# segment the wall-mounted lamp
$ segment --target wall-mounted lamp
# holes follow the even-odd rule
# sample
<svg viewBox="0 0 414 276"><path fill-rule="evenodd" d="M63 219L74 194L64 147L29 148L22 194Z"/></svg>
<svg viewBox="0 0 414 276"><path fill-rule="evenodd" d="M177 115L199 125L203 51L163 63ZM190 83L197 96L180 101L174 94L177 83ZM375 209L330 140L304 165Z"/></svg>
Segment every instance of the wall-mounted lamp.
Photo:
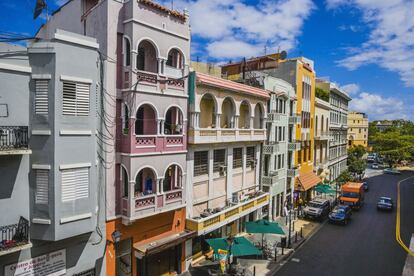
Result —
<svg viewBox="0 0 414 276"><path fill-rule="evenodd" d="M107 240L108 243L116 244L121 241L121 234L120 232L116 230L117 231L115 231L111 234L112 240L111 242L111 240Z"/></svg>

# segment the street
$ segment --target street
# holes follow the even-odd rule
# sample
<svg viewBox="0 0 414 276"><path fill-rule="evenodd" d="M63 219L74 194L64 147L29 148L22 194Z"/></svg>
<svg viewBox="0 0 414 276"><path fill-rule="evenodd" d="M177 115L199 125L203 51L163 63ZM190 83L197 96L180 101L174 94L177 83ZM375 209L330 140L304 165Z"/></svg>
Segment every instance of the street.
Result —
<svg viewBox="0 0 414 276"><path fill-rule="evenodd" d="M376 175L368 178L369 190L365 196L365 204L361 210L354 212L351 222L346 226L334 225L327 223L299 249L289 261L283 265L276 275L392 275L401 275L407 255L406 251L396 242L395 236L396 208L390 213L376 211L376 203L379 196L389 196L393 199L395 207L397 202L397 182L410 176L414 176L414 172L403 172L400 176L388 175ZM414 192L414 177L401 183L401 237L406 245L410 244L411 235L414 231L414 221L412 217L414 210L412 199Z"/></svg>

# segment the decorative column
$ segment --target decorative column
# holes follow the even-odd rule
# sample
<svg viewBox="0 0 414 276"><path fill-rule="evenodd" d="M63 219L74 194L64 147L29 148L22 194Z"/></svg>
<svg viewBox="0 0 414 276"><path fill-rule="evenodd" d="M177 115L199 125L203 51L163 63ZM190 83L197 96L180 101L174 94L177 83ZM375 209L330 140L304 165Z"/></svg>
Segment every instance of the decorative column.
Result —
<svg viewBox="0 0 414 276"><path fill-rule="evenodd" d="M215 124L217 129L221 128L221 114L215 113Z"/></svg>
<svg viewBox="0 0 414 276"><path fill-rule="evenodd" d="M233 128L239 128L239 117L241 117L237 115L235 116L234 117L234 123Z"/></svg>
<svg viewBox="0 0 414 276"><path fill-rule="evenodd" d="M158 72L159 75L164 75L165 73L165 59L161 58L157 58L157 62Z"/></svg>
<svg viewBox="0 0 414 276"><path fill-rule="evenodd" d="M135 195L135 181L129 181L128 201L128 209L127 207L128 216L131 217L134 212L135 208L135 199L134 201Z"/></svg>

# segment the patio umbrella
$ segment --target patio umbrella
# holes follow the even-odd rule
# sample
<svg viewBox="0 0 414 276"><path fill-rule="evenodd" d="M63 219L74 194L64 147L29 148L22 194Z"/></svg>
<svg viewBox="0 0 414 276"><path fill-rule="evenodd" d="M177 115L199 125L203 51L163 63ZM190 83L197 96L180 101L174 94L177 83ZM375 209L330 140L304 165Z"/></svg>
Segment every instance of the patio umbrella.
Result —
<svg viewBox="0 0 414 276"><path fill-rule="evenodd" d="M264 234L274 234L285 235L285 234L281 227L275 222L270 222L267 220L262 219L252 222L246 222L246 232L251 233L261 233L262 235L262 248L263 246Z"/></svg>
<svg viewBox="0 0 414 276"><path fill-rule="evenodd" d="M335 189L334 191L330 186L331 185L323 184L319 184L315 187L315 191L321 193L326 194L331 193L335 193Z"/></svg>
<svg viewBox="0 0 414 276"><path fill-rule="evenodd" d="M255 255L260 255L262 254L261 250L257 249L252 243L245 238L243 237L235 237L231 246L231 250L227 238L220 238L208 239L204 240L213 248L215 254L216 252L216 255L219 249L228 251L232 251L230 253L235 257Z"/></svg>

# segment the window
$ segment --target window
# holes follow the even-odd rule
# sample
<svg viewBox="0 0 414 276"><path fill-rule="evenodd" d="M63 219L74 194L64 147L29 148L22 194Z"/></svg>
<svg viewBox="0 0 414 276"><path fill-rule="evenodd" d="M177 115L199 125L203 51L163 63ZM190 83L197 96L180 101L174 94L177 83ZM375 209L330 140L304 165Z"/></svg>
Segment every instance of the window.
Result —
<svg viewBox="0 0 414 276"><path fill-rule="evenodd" d="M131 52L130 47L130 43L128 38L124 37L124 66L130 66L131 64L131 57L130 59Z"/></svg>
<svg viewBox="0 0 414 276"><path fill-rule="evenodd" d="M89 170L88 166L83 168L65 169L61 171L62 177L62 202L67 202L89 197Z"/></svg>
<svg viewBox="0 0 414 276"><path fill-rule="evenodd" d="M361 133L361 129L359 129L359 133Z"/></svg>
<svg viewBox="0 0 414 276"><path fill-rule="evenodd" d="M281 169L281 161L282 155L279 154L277 157L277 169Z"/></svg>
<svg viewBox="0 0 414 276"><path fill-rule="evenodd" d="M255 162L256 158L255 157L255 147L247 147L246 150L246 159L247 165L245 166L252 167L253 169Z"/></svg>
<svg viewBox="0 0 414 276"><path fill-rule="evenodd" d="M123 197L128 197L129 183L127 172L124 167L121 166L121 182L123 186Z"/></svg>
<svg viewBox="0 0 414 276"><path fill-rule="evenodd" d="M47 115L48 113L48 80L36 80L35 83L35 114L42 115Z"/></svg>
<svg viewBox="0 0 414 276"><path fill-rule="evenodd" d="M200 176L198 175L208 174L208 151L200 151L198 152L194 152L194 176Z"/></svg>
<svg viewBox="0 0 414 276"><path fill-rule="evenodd" d="M63 84L63 115L72 116L89 116L89 100L90 94L89 96L90 84L76 82L64 81Z"/></svg>
<svg viewBox="0 0 414 276"><path fill-rule="evenodd" d="M302 151L304 150L299 150L298 153L298 164L301 164L302 162Z"/></svg>
<svg viewBox="0 0 414 276"><path fill-rule="evenodd" d="M238 168L242 167L242 155L243 149L241 148L234 148L233 151L233 168Z"/></svg>
<svg viewBox="0 0 414 276"><path fill-rule="evenodd" d="M37 169L35 171L35 181L36 185L35 198L35 203L38 204L48 204L48 195L49 189L48 191L49 186L48 179L49 170Z"/></svg>
<svg viewBox="0 0 414 276"><path fill-rule="evenodd" d="M308 149L309 150L308 155L308 161L312 160L311 159L311 147L312 149L311 141L310 141Z"/></svg>
<svg viewBox="0 0 414 276"><path fill-rule="evenodd" d="M217 149L219 150L214 150L213 163L213 172L219 172L221 166L225 166L226 164L226 150L224 149Z"/></svg>

